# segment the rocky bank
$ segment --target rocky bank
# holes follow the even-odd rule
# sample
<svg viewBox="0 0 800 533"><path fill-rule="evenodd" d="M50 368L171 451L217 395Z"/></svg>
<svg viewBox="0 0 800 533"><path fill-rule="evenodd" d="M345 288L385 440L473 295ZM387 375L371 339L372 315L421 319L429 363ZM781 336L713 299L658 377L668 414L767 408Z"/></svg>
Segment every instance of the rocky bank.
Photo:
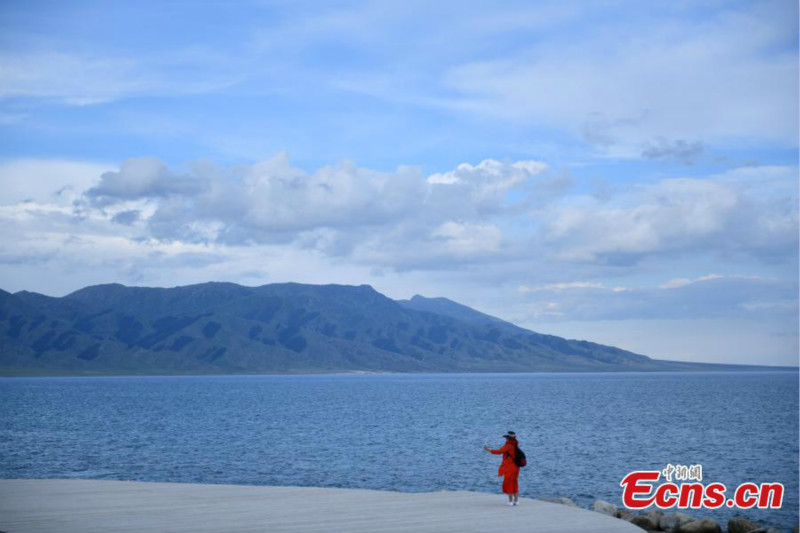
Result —
<svg viewBox="0 0 800 533"><path fill-rule="evenodd" d="M735 516L729 520L725 529L717 521L707 518L700 518L679 512L665 513L659 510L651 510L634 513L626 509L621 509L608 502L601 500L596 500L590 510L628 521L649 532L682 533L788 533L788 529L773 527L753 521L743 516ZM540 500L574 507L578 507L571 499L562 497L555 498L539 498ZM798 526L791 527L791 533L798 533Z"/></svg>

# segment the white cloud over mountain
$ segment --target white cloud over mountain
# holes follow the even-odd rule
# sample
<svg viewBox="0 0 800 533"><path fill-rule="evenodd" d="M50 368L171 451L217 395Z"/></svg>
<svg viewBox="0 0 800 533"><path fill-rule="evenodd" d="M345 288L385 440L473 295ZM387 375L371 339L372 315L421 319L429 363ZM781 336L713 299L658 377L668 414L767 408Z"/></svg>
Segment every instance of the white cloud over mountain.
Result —
<svg viewBox="0 0 800 533"><path fill-rule="evenodd" d="M797 250L797 197L784 189L770 195L753 186L761 177L756 169L749 169L746 180L740 172L700 178L673 178L626 188L602 198L566 189L540 203L541 185L553 180L546 164L536 161L462 163L451 171L426 176L416 167L400 167L394 172L380 172L346 162L308 172L292 165L285 153L258 164L230 168L199 162L186 171L175 171L154 157L124 161L117 170L97 173L101 166L66 164L61 175L52 161L40 164L66 181L50 180L50 191L21 203L24 195L8 196L4 210L10 222L25 232L60 229L65 233L112 234L142 242L180 243L223 247L274 244L295 247L384 268L407 270L456 267L463 261L499 262L543 260L547 262L627 269L652 258L677 257L685 253L743 257L766 262L791 257ZM1 167L0 172L31 172L30 164ZM72 191L73 207L56 198L66 190ZM76 168L96 175L94 182L75 176ZM774 167L765 172L773 177Z"/></svg>

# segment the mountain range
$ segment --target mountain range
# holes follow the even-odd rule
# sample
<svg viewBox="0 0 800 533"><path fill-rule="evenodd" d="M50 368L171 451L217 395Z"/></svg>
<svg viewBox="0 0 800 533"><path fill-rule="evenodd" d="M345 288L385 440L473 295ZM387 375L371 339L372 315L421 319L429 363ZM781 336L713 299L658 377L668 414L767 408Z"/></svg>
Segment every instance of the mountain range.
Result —
<svg viewBox="0 0 800 533"><path fill-rule="evenodd" d="M249 287L216 282L172 288L129 287L118 284L92 285L60 298L24 291L13 294L0 290L0 375L51 374L175 374L333 372L367 371L382 372L551 372L725 370L775 369L771 367L754 367L657 360L614 347L533 332L445 298L414 297L409 300L392 300L367 285L356 286L286 283Z"/></svg>

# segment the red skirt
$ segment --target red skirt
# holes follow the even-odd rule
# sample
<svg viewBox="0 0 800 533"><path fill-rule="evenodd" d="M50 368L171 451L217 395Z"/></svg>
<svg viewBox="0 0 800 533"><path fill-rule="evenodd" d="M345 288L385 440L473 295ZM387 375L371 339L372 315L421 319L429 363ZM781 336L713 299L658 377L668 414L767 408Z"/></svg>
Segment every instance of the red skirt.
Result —
<svg viewBox="0 0 800 533"><path fill-rule="evenodd" d="M519 492L518 482L519 472L519 468L515 469L512 469L512 471L505 474L504 477L502 487L502 492L506 494L514 494Z"/></svg>

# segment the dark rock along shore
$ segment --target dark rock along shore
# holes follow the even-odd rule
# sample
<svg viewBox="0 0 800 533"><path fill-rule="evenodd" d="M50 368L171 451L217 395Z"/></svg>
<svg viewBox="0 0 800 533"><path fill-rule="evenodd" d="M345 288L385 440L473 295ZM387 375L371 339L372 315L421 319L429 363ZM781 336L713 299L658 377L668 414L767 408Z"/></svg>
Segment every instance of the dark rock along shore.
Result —
<svg viewBox="0 0 800 533"><path fill-rule="evenodd" d="M788 529L773 527L753 521L743 516L735 516L728 521L727 529L723 529L717 521L709 518L699 518L685 514L681 512L668 513L658 510L643 511L637 514L626 509L622 509L602 500L596 500L592 507L593 511L605 514L628 521L649 532L682 533L734 533L787 533ZM568 498L540 498L540 500L577 507L577 505ZM798 533L798 526L792 526L791 533Z"/></svg>

